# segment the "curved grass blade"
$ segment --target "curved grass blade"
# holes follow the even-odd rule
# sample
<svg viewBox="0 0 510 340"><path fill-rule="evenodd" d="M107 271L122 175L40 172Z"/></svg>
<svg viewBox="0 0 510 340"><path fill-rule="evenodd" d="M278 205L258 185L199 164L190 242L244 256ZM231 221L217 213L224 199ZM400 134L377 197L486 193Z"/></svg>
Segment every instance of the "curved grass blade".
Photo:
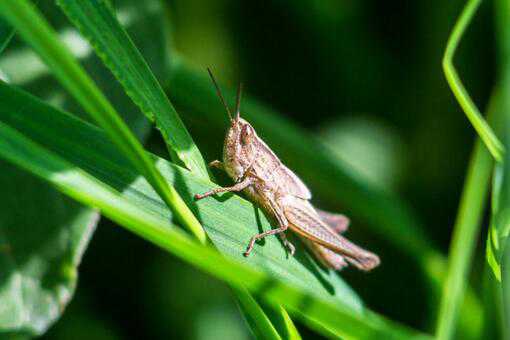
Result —
<svg viewBox="0 0 510 340"><path fill-rule="evenodd" d="M457 48L464 33L480 4L482 0L468 0L449 37L443 59L443 67L447 81L458 102L461 106L467 117L486 146L491 154L497 161L501 161L504 153L504 147L480 113L478 109L465 88L453 64L453 58Z"/></svg>
<svg viewBox="0 0 510 340"><path fill-rule="evenodd" d="M205 241L206 235L199 223L175 190L166 183L151 161L146 155L141 145L133 135L115 110L64 46L58 40L55 33L49 26L45 20L27 0L6 0L0 2L0 13L38 53L60 81L92 117L102 126L119 148L148 180L169 207L175 212L176 218L200 240Z"/></svg>
<svg viewBox="0 0 510 340"><path fill-rule="evenodd" d="M251 204L238 197L234 196L223 202L211 201L202 202L195 207L203 220L209 234L224 256L209 247L200 245L192 240L170 223L171 212L126 158L116 152L114 147L98 129L71 116L59 112L3 84L0 88L1 97L8 99L0 108L0 156L50 182L64 193L85 204L100 208L105 215L140 236L167 250L207 272L240 288L245 287L251 292L263 297L272 303L281 303L292 312L312 325L323 325L338 336L354 338L399 338L406 339L426 336L390 321L360 306L353 292L335 275L322 270L300 251L301 257L285 259L285 251L275 238L269 240L248 259L243 258L240 249L256 228L257 220ZM163 160L157 159L158 168L169 182L173 183L186 198L185 192L193 193L213 186L213 184ZM260 215L261 228L269 227L268 221Z"/></svg>
<svg viewBox="0 0 510 340"><path fill-rule="evenodd" d="M491 173L493 162L491 156L480 140L477 140L469 165L452 238L449 255L448 272L444 286L437 326L437 339L449 339L453 337L457 320L467 285L469 272L474 255L484 208L489 189ZM474 338L478 338L479 334L470 334Z"/></svg>
<svg viewBox="0 0 510 340"><path fill-rule="evenodd" d="M71 21L90 42L99 56L112 72L134 102L149 119L154 122L162 134L171 154L172 149L185 167L203 177L208 178L207 168L202 156L175 110L142 56L126 32L105 2L101 0L94 1L84 0L56 0L58 4Z"/></svg>

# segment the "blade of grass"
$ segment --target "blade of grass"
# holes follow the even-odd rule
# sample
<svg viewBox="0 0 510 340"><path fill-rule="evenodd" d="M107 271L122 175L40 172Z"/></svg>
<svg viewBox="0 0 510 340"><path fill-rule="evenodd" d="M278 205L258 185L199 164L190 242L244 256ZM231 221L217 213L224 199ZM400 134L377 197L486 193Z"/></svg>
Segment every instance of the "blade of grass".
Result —
<svg viewBox="0 0 510 340"><path fill-rule="evenodd" d="M64 193L84 204L99 208L103 214L131 231L209 273L238 287L245 287L252 292L265 297L273 303L281 303L299 316L317 323L324 324L338 336L354 338L399 338L406 339L426 336L388 320L366 309L360 313L340 302L336 302L326 295L317 295L314 290L308 290L286 281L281 280L255 266L230 257L223 257L211 248L194 242L178 229L172 226L169 219L136 200L132 193L121 194L109 186L72 164L30 140L20 133L2 122L0 126L0 156L10 161L53 184ZM84 136L94 128L70 118L76 124L81 125L80 135ZM169 170L178 171L184 176L187 172L168 163L164 166ZM51 142L62 147L67 143L67 138L57 138ZM24 126L28 131L34 129L44 134L46 130L39 130L40 126ZM82 163L92 168L99 164ZM74 152L70 152L69 157L79 156ZM15 119L19 119L21 115L14 115ZM90 147L84 143L83 148ZM10 123L20 124L20 121ZM134 183L140 184L137 179ZM189 174L190 179L195 178Z"/></svg>
<svg viewBox="0 0 510 340"><path fill-rule="evenodd" d="M497 288L501 291L502 303L502 314L503 334L508 334L510 327L508 323L510 319L510 281L510 263L508 259L510 255L510 244L509 240L510 228L510 157L506 153L502 163L498 164L494 174L494 188L493 213L490 226L492 237L491 241L495 241L495 256L500 277L500 284ZM510 147L510 116L508 109L510 102L506 93L500 93L505 97L503 105L498 113L500 116L501 136L505 147ZM508 78L504 83L508 84ZM509 86L504 86L507 90Z"/></svg>
<svg viewBox="0 0 510 340"><path fill-rule="evenodd" d="M126 92L147 116L150 120L155 122L163 137L171 155L173 150L186 167L196 174L207 178L208 174L206 166L202 156L171 103L167 97L147 64L127 33L117 20L110 9L103 1L75 0L57 0L56 2L74 25L89 41L98 55L112 72L117 79L123 86Z"/></svg>
<svg viewBox="0 0 510 340"><path fill-rule="evenodd" d="M300 340L302 339L300 334L288 313L280 304L274 305L268 304L263 301L259 303L267 315L269 316L278 332L282 337L283 339L294 340Z"/></svg>
<svg viewBox="0 0 510 340"><path fill-rule="evenodd" d="M436 334L438 339L449 339L453 337L458 316L468 282L468 277L479 233L479 229L483 214L483 210L488 193L493 162L491 156L481 141L477 140L469 165L457 217L455 224L449 253L448 270L444 285L443 296L441 302Z"/></svg>
<svg viewBox="0 0 510 340"><path fill-rule="evenodd" d="M493 157L498 161L500 161L504 152L504 147L480 113L476 105L470 97L461 80L453 64L453 60L456 50L465 31L469 25L482 0L468 0L460 16L457 20L449 37L443 58L443 67L446 78L451 89L467 117L486 146Z"/></svg>
<svg viewBox="0 0 510 340"><path fill-rule="evenodd" d="M498 304L489 307L500 323L501 333L507 335L510 330L509 326L510 316L510 244L509 240L510 228L510 157L506 153L502 163L496 165L494 172L492 204L492 212L487 241L487 261L497 280L492 286L492 294L497 297ZM510 18L510 5L509 1L497 0L495 4L495 15L498 76L498 109L496 113L498 128L496 132L501 135L505 148L510 148L510 98L509 94L510 86L510 47L508 43L510 36L510 30L508 25ZM488 281L492 282L493 278L489 276Z"/></svg>
<svg viewBox="0 0 510 340"><path fill-rule="evenodd" d="M239 303L239 306L243 313L254 334L257 339L282 339L279 334L262 308L254 298L250 294L250 293L243 288L238 289L234 288L233 291L236 296ZM257 316L257 320L253 318ZM265 319L260 320L261 317Z"/></svg>
<svg viewBox="0 0 510 340"><path fill-rule="evenodd" d="M15 30L4 21L0 19L0 53L4 52L3 51L7 46L11 40L15 33Z"/></svg>
<svg viewBox="0 0 510 340"><path fill-rule="evenodd" d="M45 20L27 0L6 0L0 2L0 13L38 53L59 80L84 108L105 130L117 145L148 180L165 202L175 213L177 219L195 235L200 241L205 241L206 236L200 224L185 204L174 188L167 184L144 152L142 146L134 136L115 110L64 46L58 40L55 33Z"/></svg>
<svg viewBox="0 0 510 340"><path fill-rule="evenodd" d="M267 314L258 302L250 293L246 288L232 287L232 290L238 302L240 308L253 333L255 334L257 338L271 340L286 340L287 338L282 338L273 323L273 319Z"/></svg>

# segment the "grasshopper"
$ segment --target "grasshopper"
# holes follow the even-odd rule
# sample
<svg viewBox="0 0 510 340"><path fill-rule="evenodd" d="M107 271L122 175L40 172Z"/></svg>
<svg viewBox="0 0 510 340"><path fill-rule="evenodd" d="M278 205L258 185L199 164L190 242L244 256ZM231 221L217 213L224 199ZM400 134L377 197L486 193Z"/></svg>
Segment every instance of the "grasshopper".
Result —
<svg viewBox="0 0 510 340"><path fill-rule="evenodd" d="M314 208L310 202L312 196L310 191L298 176L283 164L277 156L257 134L253 127L247 121L240 117L240 107L242 86L240 82L237 92L235 115L232 114L209 67L208 71L218 95L226 110L230 120L230 126L225 138L223 150L223 162L216 160L210 163L210 166L224 170L235 183L233 186L217 188L202 194L194 195L197 200L224 192L242 192L252 201L259 205L271 219L277 223L278 227L252 237L244 254L246 257L251 253L256 241L268 236L278 234L290 254L294 256L295 248L287 239L285 233L289 229L298 234L311 251L325 267L339 270L350 264L364 271L368 271L379 265L380 261L378 256L352 243L340 235L348 227L349 219L343 215L330 213Z"/></svg>

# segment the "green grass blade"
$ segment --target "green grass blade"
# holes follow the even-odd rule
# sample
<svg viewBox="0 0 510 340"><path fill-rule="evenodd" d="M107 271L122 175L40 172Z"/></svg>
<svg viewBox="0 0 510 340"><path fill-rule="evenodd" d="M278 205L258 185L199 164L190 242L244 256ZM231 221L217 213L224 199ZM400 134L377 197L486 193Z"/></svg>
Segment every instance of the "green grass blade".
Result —
<svg viewBox="0 0 510 340"><path fill-rule="evenodd" d="M323 271L306 257L299 245L297 257L285 258L285 251L276 238L268 239L264 245L257 248L248 260L241 254L246 242L257 228L257 220L251 204L234 195L222 202L213 199L202 202L195 207L217 247L223 254L193 241L185 234L170 224L172 213L124 156L117 153L114 147L100 130L69 115L57 111L17 90L0 84L0 96L4 99L0 110L0 156L52 183L61 191L87 205L99 208L106 216L140 236L236 287L243 288L274 303L280 303L310 325L324 325L338 337L357 338L400 338L405 339L425 336L404 326L388 320L360 306L353 292L333 273ZM192 193L202 191L215 185L159 158L158 169L165 175L165 179L176 186L183 196L191 200ZM259 221L262 228L269 228L269 222L261 215Z"/></svg>
<svg viewBox="0 0 510 340"><path fill-rule="evenodd" d="M445 75L451 89L466 115L485 145L496 160L500 161L504 152L504 147L480 113L478 109L465 88L453 64L453 59L457 48L464 33L480 4L482 0L468 0L449 37L443 59L443 67Z"/></svg>
<svg viewBox="0 0 510 340"><path fill-rule="evenodd" d="M56 0L57 4L61 7L70 20L89 41L103 61L123 86L126 92L147 116L150 120L155 122L163 136L168 148L176 153L178 157L187 168L201 176L208 178L207 168L202 156L175 110L137 48L104 1L74 0Z"/></svg>
<svg viewBox="0 0 510 340"><path fill-rule="evenodd" d="M15 30L3 20L0 20L0 54L5 49L11 40L15 33Z"/></svg>
<svg viewBox="0 0 510 340"><path fill-rule="evenodd" d="M249 292L243 288L241 289L233 289L234 293L237 298L240 308L254 334L257 339L278 340L282 340L279 334L262 308Z"/></svg>
<svg viewBox="0 0 510 340"><path fill-rule="evenodd" d="M273 323L274 327L276 328L282 339L287 340L300 340L302 339L300 334L288 313L281 305L274 305L268 304L262 301L260 303L265 312L270 318Z"/></svg>
<svg viewBox="0 0 510 340"><path fill-rule="evenodd" d="M510 232L510 158L506 153L502 163L497 164L494 171L492 205L492 213L487 240L487 259L489 266L497 280L492 287L492 295L496 296L498 304L490 306L492 314L499 318L501 333L507 335L510 330L509 326L510 316L510 240L509 236ZM510 17L510 5L508 1L498 0L495 4L496 41L498 62L497 74L499 75L497 93L497 109L495 113L495 119L498 127L497 131L500 135L506 148L510 148L510 97L508 93L510 89L510 47L508 43L510 36L510 30L508 24ZM493 278L489 276L488 281L492 282Z"/></svg>
<svg viewBox="0 0 510 340"><path fill-rule="evenodd" d="M450 247L447 277L444 286L437 326L437 338L446 340L453 337L458 316L468 282L468 277L475 250L484 208L489 188L493 162L491 156L479 139L476 144L470 161L454 229Z"/></svg>
<svg viewBox="0 0 510 340"><path fill-rule="evenodd" d="M206 239L205 233L194 216L174 189L166 183L151 161L145 154L141 145L111 105L68 51L58 40L55 33L45 20L27 0L6 0L0 2L0 13L37 52L65 87L94 119L102 126L116 144L131 161L148 180L162 198L175 213L178 220L202 241Z"/></svg>

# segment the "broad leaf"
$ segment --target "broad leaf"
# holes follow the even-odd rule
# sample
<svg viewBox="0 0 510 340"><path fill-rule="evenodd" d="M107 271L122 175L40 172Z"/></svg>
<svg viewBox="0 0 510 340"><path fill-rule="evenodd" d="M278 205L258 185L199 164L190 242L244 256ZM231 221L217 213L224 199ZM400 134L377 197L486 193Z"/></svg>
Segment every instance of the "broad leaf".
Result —
<svg viewBox="0 0 510 340"><path fill-rule="evenodd" d="M92 234L99 217L95 211L81 207L49 186L33 176L2 161L0 165L0 185L4 194L1 199L0 226L0 335L18 333L32 335L41 334L58 318L73 295L77 280L77 266Z"/></svg>

